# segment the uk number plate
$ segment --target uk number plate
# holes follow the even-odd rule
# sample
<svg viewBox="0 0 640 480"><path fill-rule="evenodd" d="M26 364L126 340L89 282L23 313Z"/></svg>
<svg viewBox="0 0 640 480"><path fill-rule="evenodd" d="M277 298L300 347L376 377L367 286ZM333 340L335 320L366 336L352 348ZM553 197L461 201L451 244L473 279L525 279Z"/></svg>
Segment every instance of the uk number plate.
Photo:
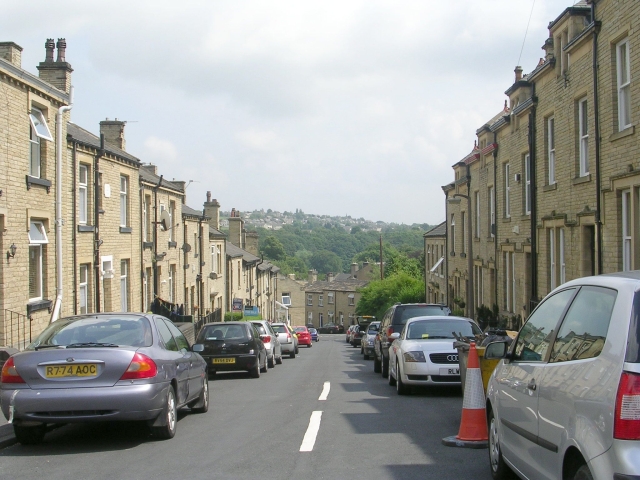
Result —
<svg viewBox="0 0 640 480"><path fill-rule="evenodd" d="M212 358L212 363L217 364L231 364L235 363L235 358L214 358L213 360Z"/></svg>
<svg viewBox="0 0 640 480"><path fill-rule="evenodd" d="M440 375L445 376L452 375L450 376L455 376L460 375L460 371L459 368L440 368Z"/></svg>
<svg viewBox="0 0 640 480"><path fill-rule="evenodd" d="M45 367L45 377L49 378L80 377L97 376L97 364L73 364L71 365L50 365Z"/></svg>

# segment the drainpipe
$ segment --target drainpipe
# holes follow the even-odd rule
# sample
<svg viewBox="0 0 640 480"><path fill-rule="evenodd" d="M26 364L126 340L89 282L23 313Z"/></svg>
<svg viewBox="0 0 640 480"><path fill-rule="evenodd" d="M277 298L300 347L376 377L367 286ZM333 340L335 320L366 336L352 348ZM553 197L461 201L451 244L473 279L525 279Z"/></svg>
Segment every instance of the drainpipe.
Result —
<svg viewBox="0 0 640 480"><path fill-rule="evenodd" d="M530 169L529 176L531 184L530 189L531 202L530 208L531 260L531 296L528 307L528 312L532 312L532 301L537 301L538 295L538 267L537 244L537 194L536 157L537 153L536 148L536 113L535 82L531 83L531 92L534 102L529 117L529 150L530 162L529 167Z"/></svg>
<svg viewBox="0 0 640 480"><path fill-rule="evenodd" d="M599 113L598 67L597 56L599 26L599 22L596 22L595 13L595 7L596 1L591 1L591 13L592 21L595 26L593 36L593 77L594 99L594 118L595 124L596 184L596 236L597 274L603 274L603 263L602 254L603 250L602 241L601 198L602 192L601 181L600 136Z"/></svg>
<svg viewBox="0 0 640 480"><path fill-rule="evenodd" d="M100 198L101 193L100 184L100 174L99 167L101 157L105 154L104 141L104 134L100 134L100 148L95 158L94 165L94 253L94 267L95 273L94 277L95 293L95 312L100 314L101 308L101 267L100 248L101 244L99 228L101 211Z"/></svg>
<svg viewBox="0 0 640 480"><path fill-rule="evenodd" d="M445 192L445 246L444 251L445 273L445 277L446 305L453 311L452 304L450 303L449 292L449 270L448 268L449 266L448 255L449 257L448 240L449 225L448 218L448 213L447 206L448 194L449 193Z"/></svg>
<svg viewBox="0 0 640 480"><path fill-rule="evenodd" d="M489 200L493 202L495 219L494 228L494 262L496 266L494 274L494 295L495 303L498 304L498 245L497 222L497 162L498 148L496 147L493 152L494 161L493 162L494 178L493 199ZM494 144L497 144L497 132L494 132ZM493 310L493 305L491 305L491 309Z"/></svg>
<svg viewBox="0 0 640 480"><path fill-rule="evenodd" d="M56 299L50 319L50 323L55 322L60 316L63 294L63 267L62 230L63 221L62 216L62 189L61 185L62 179L62 171L63 149L67 148L61 143L63 142L62 133L63 115L73 107L73 86L71 86L69 96L69 105L60 107L56 116L56 199L55 203L56 207L55 220L56 256L56 268L57 272L56 285Z"/></svg>
<svg viewBox="0 0 640 480"><path fill-rule="evenodd" d="M75 215L77 204L77 198L76 191L77 185L76 178L76 172L78 172L77 165L77 143L75 140L72 145L72 171L74 172L72 176L73 181L72 196L73 213L72 218L72 234L73 256L73 302L73 311L76 316L78 312L78 303L77 278L76 274L77 270L77 230L76 215Z"/></svg>
<svg viewBox="0 0 640 480"><path fill-rule="evenodd" d="M158 250L157 246L158 242L157 230L158 226L158 213L157 190L161 186L163 175L160 175L158 183L153 187L154 199L154 232L153 238L154 246L152 264L153 269L154 295L151 303L155 302L158 297L159 283L157 267L157 258Z"/></svg>

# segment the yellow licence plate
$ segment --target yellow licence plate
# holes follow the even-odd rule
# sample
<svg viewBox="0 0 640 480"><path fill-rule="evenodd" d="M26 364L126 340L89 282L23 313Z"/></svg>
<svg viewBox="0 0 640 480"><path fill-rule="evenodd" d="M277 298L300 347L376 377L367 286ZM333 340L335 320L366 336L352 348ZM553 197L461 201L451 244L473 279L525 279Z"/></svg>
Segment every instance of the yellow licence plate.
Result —
<svg viewBox="0 0 640 480"><path fill-rule="evenodd" d="M235 358L214 358L213 360L212 358L212 363L217 364L231 364L235 363Z"/></svg>
<svg viewBox="0 0 640 480"><path fill-rule="evenodd" d="M72 365L50 365L45 367L45 378L79 377L97 376L97 364L74 364Z"/></svg>

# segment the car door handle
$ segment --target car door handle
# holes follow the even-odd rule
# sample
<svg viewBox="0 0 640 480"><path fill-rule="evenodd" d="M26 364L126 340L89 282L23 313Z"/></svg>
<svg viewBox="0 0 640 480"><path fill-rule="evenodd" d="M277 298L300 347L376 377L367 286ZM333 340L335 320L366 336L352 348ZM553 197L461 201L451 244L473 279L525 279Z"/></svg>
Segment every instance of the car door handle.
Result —
<svg viewBox="0 0 640 480"><path fill-rule="evenodd" d="M533 391L537 390L536 389L536 386L535 379L530 379L532 380L528 383L527 388Z"/></svg>

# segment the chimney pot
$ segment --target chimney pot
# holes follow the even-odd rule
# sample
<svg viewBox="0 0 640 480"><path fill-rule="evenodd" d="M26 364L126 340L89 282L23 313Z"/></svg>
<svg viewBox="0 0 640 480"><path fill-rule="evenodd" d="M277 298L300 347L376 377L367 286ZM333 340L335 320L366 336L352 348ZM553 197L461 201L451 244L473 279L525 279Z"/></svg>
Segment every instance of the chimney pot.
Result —
<svg viewBox="0 0 640 480"><path fill-rule="evenodd" d="M66 62L65 57L67 43L66 45L66 39L62 38L59 38L56 46L58 51L57 54L57 62Z"/></svg>
<svg viewBox="0 0 640 480"><path fill-rule="evenodd" d="M522 67L518 66L517 65L514 71L515 73L515 80L516 82L521 80L522 78L522 73L523 71Z"/></svg>
<svg viewBox="0 0 640 480"><path fill-rule="evenodd" d="M54 39L50 38L46 40L45 45L46 53L45 62L52 62L55 60L53 59L54 53L55 43Z"/></svg>

